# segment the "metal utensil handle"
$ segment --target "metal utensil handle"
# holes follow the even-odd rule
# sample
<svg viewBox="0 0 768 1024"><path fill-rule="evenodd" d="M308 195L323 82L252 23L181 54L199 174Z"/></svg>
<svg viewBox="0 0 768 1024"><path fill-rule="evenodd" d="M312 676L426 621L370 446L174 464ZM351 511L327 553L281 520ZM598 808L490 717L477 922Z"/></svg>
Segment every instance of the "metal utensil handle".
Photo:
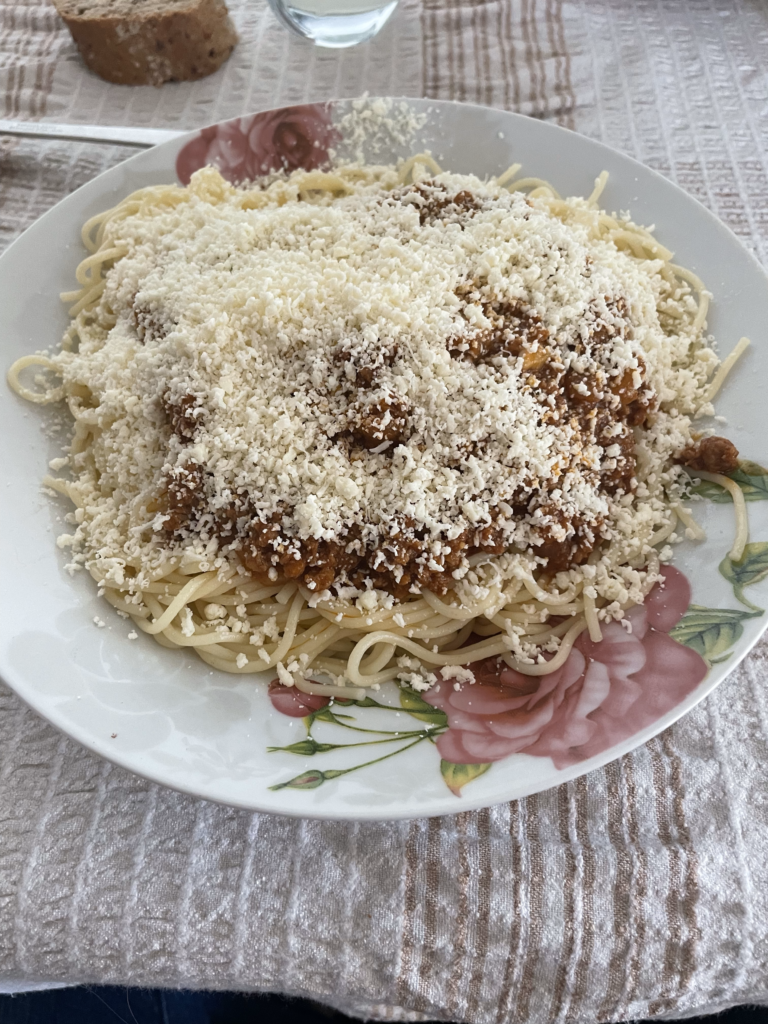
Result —
<svg viewBox="0 0 768 1024"><path fill-rule="evenodd" d="M177 138L185 133L179 131L162 129L70 124L60 124L14 120L0 120L0 133L31 138L53 138L72 141L83 141L110 144L118 144L146 148Z"/></svg>

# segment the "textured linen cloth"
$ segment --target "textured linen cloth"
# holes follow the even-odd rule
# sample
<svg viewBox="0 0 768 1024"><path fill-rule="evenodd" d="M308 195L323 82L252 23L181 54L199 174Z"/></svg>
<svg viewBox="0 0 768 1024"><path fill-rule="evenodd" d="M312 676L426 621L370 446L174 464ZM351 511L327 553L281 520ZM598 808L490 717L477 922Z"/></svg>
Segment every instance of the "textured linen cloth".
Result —
<svg viewBox="0 0 768 1024"><path fill-rule="evenodd" d="M306 995L364 1018L488 1022L616 1021L641 1016L677 1017L744 1002L768 1002L768 644L763 644L705 702L663 735L602 770L533 798L455 817L395 823L324 823L253 814L201 802L148 783L89 754L35 716L10 691L0 688L0 982L6 990L42 984L87 982L274 991ZM223 70L202 82L136 90L104 84L85 71L52 7L38 1L0 6L0 89L5 117L190 127L264 107L362 93L424 95L496 105L553 121L603 140L656 168L702 200L764 261L768 258L768 9L761 0L405 0L378 39L352 51L321 51L287 34L259 0L238 0L232 10L243 40ZM10 140L0 140L0 244L6 244L60 197L132 152L118 147Z"/></svg>

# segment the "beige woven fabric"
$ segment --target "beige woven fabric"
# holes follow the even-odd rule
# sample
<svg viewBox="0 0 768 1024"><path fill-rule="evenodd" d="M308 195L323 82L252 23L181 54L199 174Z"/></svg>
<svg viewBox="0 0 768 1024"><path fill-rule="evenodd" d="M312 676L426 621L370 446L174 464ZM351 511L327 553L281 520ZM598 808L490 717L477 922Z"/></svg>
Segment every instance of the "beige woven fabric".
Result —
<svg viewBox="0 0 768 1024"><path fill-rule="evenodd" d="M147 783L86 753L27 711L9 691L0 689L0 977L5 987L58 980L281 991L309 995L356 1015L400 1020L439 1019L481 1022L593 1022L693 1014L739 1002L768 1000L768 647L765 643L717 692L666 734L599 772L538 797L452 818L385 824L314 823L252 814L209 805ZM322 53L285 34L259 0L241 0L234 12L244 41L224 70L202 83L133 90L104 85L85 73L50 8L38 2L0 7L0 91L7 116L187 127L269 105L362 92L421 94L505 106L588 133L640 158L702 199L765 261L768 253L768 10L762 0L403 0L394 20L373 44L342 54ZM56 200L124 155L118 147L4 141L0 147L0 244L5 244Z"/></svg>

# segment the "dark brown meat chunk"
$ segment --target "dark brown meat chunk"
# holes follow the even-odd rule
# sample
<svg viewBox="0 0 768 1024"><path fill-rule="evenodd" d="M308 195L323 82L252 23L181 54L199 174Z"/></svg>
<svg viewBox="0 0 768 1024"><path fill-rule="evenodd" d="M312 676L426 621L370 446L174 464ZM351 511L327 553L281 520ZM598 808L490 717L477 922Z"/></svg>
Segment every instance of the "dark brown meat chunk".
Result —
<svg viewBox="0 0 768 1024"><path fill-rule="evenodd" d="M445 594L453 584L452 572L461 566L466 556L481 552L500 554L506 549L501 529L493 524L464 532L458 537L445 543L436 555L429 540L420 535L413 522L405 521L393 525L389 533L372 549L362 550L359 527L353 527L338 541L303 540L285 536L282 525L283 516L277 512L267 523L257 519L251 522L245 535L240 557L246 569L262 582L273 582L296 579L317 594L343 578L363 589L368 582L400 599L407 598L413 586L424 587L438 594Z"/></svg>
<svg viewBox="0 0 768 1024"><path fill-rule="evenodd" d="M738 468L739 460L739 452L731 441L722 437L715 436L702 439L683 450L679 457L680 462L691 469L726 475L732 473Z"/></svg>
<svg viewBox="0 0 768 1024"><path fill-rule="evenodd" d="M204 481L204 471L197 463L175 469L170 475L165 492L160 501L161 510L168 516L163 525L166 532L175 534L186 529L192 528L205 506Z"/></svg>
<svg viewBox="0 0 768 1024"><path fill-rule="evenodd" d="M277 516L271 521L265 523L256 519L250 524L245 540L245 545L241 556L243 563L247 569L259 578L267 577L270 569L276 567L272 555L277 553L276 549L280 541L281 529Z"/></svg>
<svg viewBox="0 0 768 1024"><path fill-rule="evenodd" d="M244 566L259 579L265 582L270 580L270 570L280 580L297 579L316 592L326 589L338 577L354 568L360 560L358 555L346 549L351 545L352 538L347 538L344 543L288 538L283 532L281 522L283 516L278 513L267 523L255 519L249 526L241 556Z"/></svg>
<svg viewBox="0 0 768 1024"><path fill-rule="evenodd" d="M595 311L597 316L594 326L590 332L590 342L593 347L604 346L618 336L624 336L629 327L627 320L629 311L626 301L623 297L613 300L609 296L605 296L606 305L613 317L619 319L619 324L609 323Z"/></svg>
<svg viewBox="0 0 768 1024"><path fill-rule="evenodd" d="M448 346L451 356L457 359L465 359L474 363L485 362L499 355L524 356L524 369L534 371L540 368L552 355L549 345L550 335L536 312L517 302L480 302L483 314L493 324L492 328L449 339ZM470 292L467 297L473 300L474 296Z"/></svg>
<svg viewBox="0 0 768 1024"><path fill-rule="evenodd" d="M400 444L410 436L410 421L408 404L394 397L389 396L372 403L353 403L348 412L348 426L349 434L356 443L367 449L376 449L385 442Z"/></svg>
<svg viewBox="0 0 768 1024"><path fill-rule="evenodd" d="M384 367L391 367L398 356L399 348L397 344L372 348L363 345L356 351L353 339L349 339L340 345L334 356L334 362L341 364L346 364L353 368L354 372L353 382L355 387L365 389L369 388L377 381L380 370Z"/></svg>
<svg viewBox="0 0 768 1024"><path fill-rule="evenodd" d="M541 545L533 549L536 555L547 560L546 570L553 574L581 564L586 561L595 546L597 539L593 531L577 520L569 522L558 507L543 505L541 510L559 526L569 531L570 535L563 539L556 539L553 529L545 527L539 531L542 541Z"/></svg>
<svg viewBox="0 0 768 1024"><path fill-rule="evenodd" d="M408 188L401 193L401 197L414 193L425 199L419 208L420 221L422 225L450 219L460 220L465 216L476 211L479 207L478 201L472 193L466 190L461 191L452 196L448 193L444 186L436 184L430 181L426 181Z"/></svg>
<svg viewBox="0 0 768 1024"><path fill-rule="evenodd" d="M621 404L619 412L619 417L631 426L643 426L651 409L651 403L643 387L642 380L639 388L635 386L635 370L627 369L621 377L612 378L609 388L611 392L619 398ZM643 360L638 360L641 379L645 377L646 368Z"/></svg>
<svg viewBox="0 0 768 1024"><path fill-rule="evenodd" d="M546 567L549 573L557 573L581 564L587 559L594 545L584 542L576 542L572 540L558 541L551 538L544 541L541 546L535 549L535 555L546 559Z"/></svg>
<svg viewBox="0 0 768 1024"><path fill-rule="evenodd" d="M344 542L321 542L316 546L316 550L310 554L307 560L307 567L303 575L303 581L311 590L318 592L327 589L335 580L343 575L349 575L357 566L361 559L354 549L354 545L346 538Z"/></svg>
<svg viewBox="0 0 768 1024"><path fill-rule="evenodd" d="M202 410L198 399L193 394L185 394L179 400L173 401L167 392L162 398L162 403L165 414L171 426L172 431L184 442L192 442L200 421Z"/></svg>
<svg viewBox="0 0 768 1024"><path fill-rule="evenodd" d="M134 302L133 313L138 338L144 344L165 338L170 330L175 324L166 318L160 310L153 310Z"/></svg>
<svg viewBox="0 0 768 1024"><path fill-rule="evenodd" d="M622 452L616 458L616 466L612 468L604 468L601 472L601 488L609 494L626 493L633 490L633 483L637 467L634 436L630 430L624 434L610 438L610 443L618 446Z"/></svg>
<svg viewBox="0 0 768 1024"><path fill-rule="evenodd" d="M616 445L620 450L619 454L614 456L615 466L608 462L604 463L601 468L601 489L611 495L632 490L636 469L635 440L633 431L626 426L622 428L622 433L616 433L616 419L609 410L602 409L598 412L595 425L595 440L606 450Z"/></svg>

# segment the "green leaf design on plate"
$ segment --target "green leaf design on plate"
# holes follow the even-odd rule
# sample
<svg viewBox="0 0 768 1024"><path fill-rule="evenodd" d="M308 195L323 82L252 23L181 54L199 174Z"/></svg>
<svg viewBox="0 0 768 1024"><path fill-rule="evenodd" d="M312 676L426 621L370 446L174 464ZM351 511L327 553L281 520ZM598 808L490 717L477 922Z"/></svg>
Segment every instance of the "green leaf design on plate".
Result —
<svg viewBox="0 0 768 1024"><path fill-rule="evenodd" d="M756 613L762 614L764 610L755 605L745 597L743 591L744 587L758 582L768 576L768 542L747 543L742 557L739 562L734 562L727 555L720 564L719 571L732 585L736 599Z"/></svg>
<svg viewBox="0 0 768 1024"><path fill-rule="evenodd" d="M308 729L317 721L335 724L343 724L342 719L354 721L354 717L346 714L336 713L332 710L333 706L325 706L307 715L304 720L307 724Z"/></svg>
<svg viewBox="0 0 768 1024"><path fill-rule="evenodd" d="M768 500L768 470L756 463L749 460L740 460L739 468L729 475L740 487L746 501L755 501ZM716 503L732 503L732 497L728 491L709 481L702 481L690 491ZM690 470L691 474L695 476L695 470Z"/></svg>
<svg viewBox="0 0 768 1024"><path fill-rule="evenodd" d="M333 698L332 704L344 707L348 707L355 706L363 708L368 708L372 707L381 708L387 710L392 710L389 705L382 704L368 696L364 698L355 700L337 697Z"/></svg>
<svg viewBox="0 0 768 1024"><path fill-rule="evenodd" d="M401 707L414 717L436 727L447 726L448 722L445 712L432 706L425 701L413 690L404 687L399 690Z"/></svg>
<svg viewBox="0 0 768 1024"><path fill-rule="evenodd" d="M461 796L462 787L487 772L491 766L491 763L469 764L457 764L441 759L440 769L444 780L449 789L457 796Z"/></svg>
<svg viewBox="0 0 768 1024"><path fill-rule="evenodd" d="M757 613L733 609L717 609L691 605L687 612L669 634L672 638L696 651L711 665L723 660L729 650L743 633L742 621L756 617Z"/></svg>

